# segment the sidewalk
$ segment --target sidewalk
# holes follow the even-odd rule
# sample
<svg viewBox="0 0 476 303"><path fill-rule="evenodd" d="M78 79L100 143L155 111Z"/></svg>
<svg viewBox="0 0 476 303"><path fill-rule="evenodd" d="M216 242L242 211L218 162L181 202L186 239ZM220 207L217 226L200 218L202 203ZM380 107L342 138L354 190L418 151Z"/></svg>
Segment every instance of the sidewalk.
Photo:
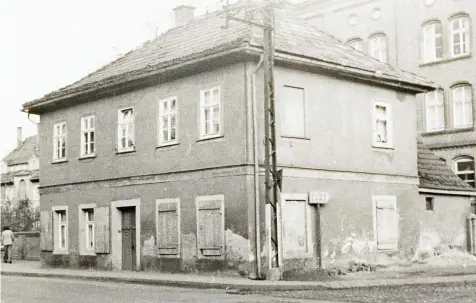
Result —
<svg viewBox="0 0 476 303"><path fill-rule="evenodd" d="M109 271L78 270L72 269L48 268L42 268L40 262L28 261L18 261L12 264L1 264L1 275L57 278L70 279L76 279L111 282L128 283L195 288L203 288L249 290L301 290L363 288L385 286L418 285L435 284L462 284L476 282L476 273L473 268L470 272L454 276L419 276L403 275L397 276L386 273L378 273L378 275L357 275L339 280L321 282L311 281L259 281L238 277L207 276L192 274L172 274L153 272Z"/></svg>

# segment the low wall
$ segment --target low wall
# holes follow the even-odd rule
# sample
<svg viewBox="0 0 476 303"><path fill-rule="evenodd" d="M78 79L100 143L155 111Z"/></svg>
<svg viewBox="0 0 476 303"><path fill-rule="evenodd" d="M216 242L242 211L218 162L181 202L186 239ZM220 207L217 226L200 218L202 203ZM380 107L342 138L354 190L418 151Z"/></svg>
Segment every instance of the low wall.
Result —
<svg viewBox="0 0 476 303"><path fill-rule="evenodd" d="M14 232L15 239L13 247L13 259L18 260L40 260L40 231L33 231L31 232Z"/></svg>

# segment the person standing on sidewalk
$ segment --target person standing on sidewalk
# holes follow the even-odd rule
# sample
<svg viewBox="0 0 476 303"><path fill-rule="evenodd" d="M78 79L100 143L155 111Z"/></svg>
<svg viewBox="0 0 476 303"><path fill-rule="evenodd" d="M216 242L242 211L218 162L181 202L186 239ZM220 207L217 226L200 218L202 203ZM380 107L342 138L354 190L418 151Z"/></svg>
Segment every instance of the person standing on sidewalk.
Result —
<svg viewBox="0 0 476 303"><path fill-rule="evenodd" d="M12 263L12 248L14 240L14 236L13 233L7 225L3 229L1 240L4 247L5 252L4 255L4 263Z"/></svg>

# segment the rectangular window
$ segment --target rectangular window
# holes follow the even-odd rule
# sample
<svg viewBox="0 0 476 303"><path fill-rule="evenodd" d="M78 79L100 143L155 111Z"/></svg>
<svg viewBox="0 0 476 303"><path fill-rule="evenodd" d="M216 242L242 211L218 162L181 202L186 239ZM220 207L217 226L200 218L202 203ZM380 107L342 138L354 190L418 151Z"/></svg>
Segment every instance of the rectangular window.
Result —
<svg viewBox="0 0 476 303"><path fill-rule="evenodd" d="M200 139L211 138L216 137L221 135L223 131L221 123L221 96L220 87L216 87L206 90L202 90L200 96Z"/></svg>
<svg viewBox="0 0 476 303"><path fill-rule="evenodd" d="M170 99L159 100L158 105L158 136L159 134L158 142L159 146L161 146L176 143L177 141L177 123L178 125L177 116L177 98L168 98Z"/></svg>
<svg viewBox="0 0 476 303"><path fill-rule="evenodd" d="M451 31L451 56L454 57L462 56L470 54L470 22L468 17L460 17L451 21L450 27Z"/></svg>
<svg viewBox="0 0 476 303"><path fill-rule="evenodd" d="M396 250L398 246L398 219L396 205L396 196L373 196L374 210L374 232L378 250Z"/></svg>
<svg viewBox="0 0 476 303"><path fill-rule="evenodd" d="M373 146L378 147L391 147L392 143L392 125L390 108L387 104L379 102L375 102L373 110Z"/></svg>
<svg viewBox="0 0 476 303"><path fill-rule="evenodd" d="M429 211L433 211L434 209L434 198L432 197L426 197L426 210Z"/></svg>
<svg viewBox="0 0 476 303"><path fill-rule="evenodd" d="M474 159L471 157L462 157L464 158L460 158L455 161L455 172L458 177L473 187L475 187L475 166Z"/></svg>
<svg viewBox="0 0 476 303"><path fill-rule="evenodd" d="M180 199L156 199L157 221L156 223L157 229L157 244L158 254L162 256L178 256L180 252Z"/></svg>
<svg viewBox="0 0 476 303"><path fill-rule="evenodd" d="M441 59L443 55L443 40L441 22L435 22L434 23L428 24L423 27L423 58L425 63L435 61Z"/></svg>
<svg viewBox="0 0 476 303"><path fill-rule="evenodd" d="M469 85L463 85L452 88L453 113L453 124L455 128L462 128L469 127L473 126L473 116L472 93L472 87Z"/></svg>
<svg viewBox="0 0 476 303"><path fill-rule="evenodd" d="M118 152L125 151L130 151L134 150L134 112L133 108L125 108L127 109L122 109L118 111Z"/></svg>
<svg viewBox="0 0 476 303"><path fill-rule="evenodd" d="M69 244L68 237L68 219L67 206L56 206L52 208L53 212L53 224L54 246L54 253L62 254L63 253L67 253Z"/></svg>
<svg viewBox="0 0 476 303"><path fill-rule="evenodd" d="M225 254L224 229L224 195L217 195L215 196L204 196L196 197L197 223L197 236L199 256L206 257L222 256Z"/></svg>
<svg viewBox="0 0 476 303"><path fill-rule="evenodd" d="M378 35L376 35L371 37L369 41L370 54L372 58L376 59L384 63L388 63L387 52L387 39L386 35L382 34Z"/></svg>
<svg viewBox="0 0 476 303"><path fill-rule="evenodd" d="M94 250L94 237L95 233L94 228L95 227L94 220L94 209L87 209L83 210L85 218L86 241L86 250Z"/></svg>
<svg viewBox="0 0 476 303"><path fill-rule="evenodd" d="M299 137L303 138L306 137L305 104L305 97L303 88L299 88L287 86L284 86L283 91L283 95L280 99L282 106L282 125L281 132L283 136L292 137Z"/></svg>
<svg viewBox="0 0 476 303"><path fill-rule="evenodd" d="M93 156L95 153L95 116L90 116L81 118L81 157Z"/></svg>
<svg viewBox="0 0 476 303"><path fill-rule="evenodd" d="M53 160L56 161L64 160L66 159L66 155L67 133L67 127L65 122L61 122L63 123L58 123L54 125L53 130L54 134L53 138L54 142L53 151Z"/></svg>
<svg viewBox="0 0 476 303"><path fill-rule="evenodd" d="M437 91L430 92L425 95L426 113L426 127L428 132L435 131L443 130L445 128L444 113L444 101L443 92L440 90L435 90Z"/></svg>

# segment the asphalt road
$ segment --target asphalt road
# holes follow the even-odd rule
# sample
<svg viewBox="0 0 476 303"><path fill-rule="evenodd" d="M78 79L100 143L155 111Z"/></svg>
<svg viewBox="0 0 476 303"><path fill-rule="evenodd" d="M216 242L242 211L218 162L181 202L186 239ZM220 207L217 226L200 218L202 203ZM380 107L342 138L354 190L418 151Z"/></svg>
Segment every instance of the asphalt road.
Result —
<svg viewBox="0 0 476 303"><path fill-rule="evenodd" d="M123 302L131 303L136 302L229 302L237 303L240 302L255 302L266 303L277 302L281 303L290 302L326 302L313 300L308 301L300 299L282 298L273 296L250 294L226 294L224 290L204 290L130 284L58 279L25 277L5 276L1 276L1 299L3 303L56 302L66 303L71 302L99 302L103 303L112 302L116 303Z"/></svg>

